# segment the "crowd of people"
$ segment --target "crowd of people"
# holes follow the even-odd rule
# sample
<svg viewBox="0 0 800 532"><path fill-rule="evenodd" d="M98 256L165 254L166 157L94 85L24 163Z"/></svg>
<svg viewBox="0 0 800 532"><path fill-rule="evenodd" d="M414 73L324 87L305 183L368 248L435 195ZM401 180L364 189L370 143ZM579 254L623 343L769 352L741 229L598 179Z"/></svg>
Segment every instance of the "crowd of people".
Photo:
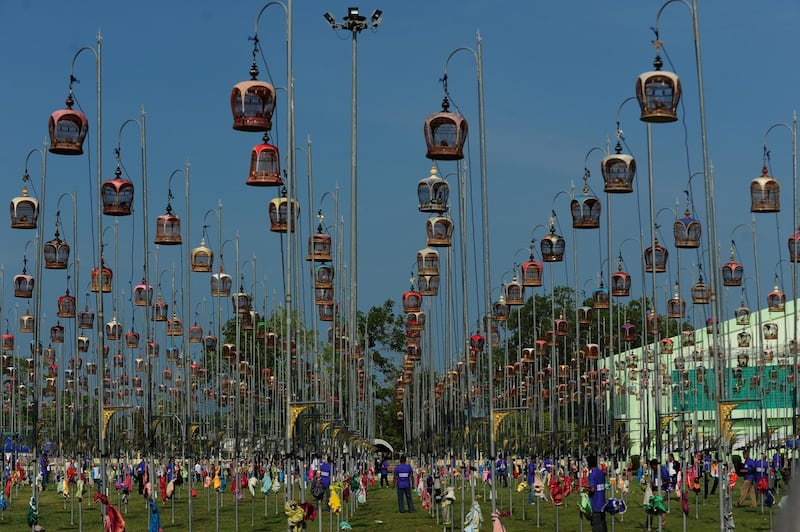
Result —
<svg viewBox="0 0 800 532"><path fill-rule="evenodd" d="M455 490L465 485L489 487L491 492L508 491L526 492L529 504L550 503L560 507L571 493L580 496L579 505L595 532L607 531L607 515L626 511L630 485L638 482L644 490L643 506L650 518L659 518L664 526L671 500L688 514L688 492L706 498L716 494L721 482L728 482L732 490L738 479L742 481L735 507L771 505L788 474L786 459L777 449L770 458L765 451L753 459L746 449L729 470L708 451L692 454L684 465L671 453L662 461L655 459L622 462L614 458L603 459L593 455L578 457L514 457L503 455L484 460L440 459L387 455L347 461L345 457L315 456L303 461L264 460L260 461L202 460L188 462L172 457L149 461L142 458L108 460L103 474L98 460L86 457L52 458L43 452L37 460L20 453L5 453L2 462L2 487L0 505L9 503L12 486L18 483L34 484L41 490L54 489L65 497L82 498L92 492L102 495L117 489L125 505L132 493L163 503L171 499L176 488L189 483L191 497L201 488L230 493L240 499L248 492L277 493L286 482L291 482L301 500L317 500L319 509L335 513L341 512L342 500L353 494L359 502L365 502L367 490L373 488L396 489L397 512L434 511L447 523L451 521Z"/></svg>

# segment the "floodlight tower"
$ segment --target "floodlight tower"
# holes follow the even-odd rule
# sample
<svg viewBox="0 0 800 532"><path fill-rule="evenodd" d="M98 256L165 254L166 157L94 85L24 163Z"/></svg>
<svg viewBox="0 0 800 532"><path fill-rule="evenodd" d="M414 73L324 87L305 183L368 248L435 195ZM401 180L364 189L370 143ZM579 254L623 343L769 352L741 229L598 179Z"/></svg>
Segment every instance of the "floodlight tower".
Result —
<svg viewBox="0 0 800 532"><path fill-rule="evenodd" d="M352 67L351 130L351 164L350 187L350 207L351 211L350 230L349 274L350 296L348 316L351 334L355 334L358 305L357 294L357 156L357 45L359 33L366 29L377 29L382 19L382 10L376 9L372 14L369 20L364 16L360 14L358 7L349 7L346 15L339 24L330 13L325 13L324 17L334 31L342 30L351 32L352 38ZM351 345L358 345L358 341L353 341ZM340 409L342 404L340 397Z"/></svg>

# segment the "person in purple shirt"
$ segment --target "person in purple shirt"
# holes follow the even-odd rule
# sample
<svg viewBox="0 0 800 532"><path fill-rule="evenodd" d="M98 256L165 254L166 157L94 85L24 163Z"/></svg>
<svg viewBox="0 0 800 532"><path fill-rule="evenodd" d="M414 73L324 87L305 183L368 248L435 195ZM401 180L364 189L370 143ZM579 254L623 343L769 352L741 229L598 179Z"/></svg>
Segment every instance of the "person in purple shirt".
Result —
<svg viewBox="0 0 800 532"><path fill-rule="evenodd" d="M497 470L498 485L502 485L504 487L508 487L508 477L507 468L508 466L506 458L502 455L500 455L497 460L495 466L496 472Z"/></svg>
<svg viewBox="0 0 800 532"><path fill-rule="evenodd" d="M783 456L776 450L774 454L773 454L771 463L772 473L774 481L773 485L773 489L777 490L779 488L779 484L782 477L783 464L784 464Z"/></svg>
<svg viewBox="0 0 800 532"><path fill-rule="evenodd" d="M41 455L40 463L41 483L42 490L45 490L47 483L49 479L49 460L48 455L46 452Z"/></svg>
<svg viewBox="0 0 800 532"><path fill-rule="evenodd" d="M602 469L598 467L596 456L592 455L587 457L587 466L590 468L587 485L584 489L589 495L592 508L591 523L591 528L592 532L607 532L606 520L604 511L604 507L606 502L605 492L606 476Z"/></svg>
<svg viewBox="0 0 800 532"><path fill-rule="evenodd" d="M756 467L756 463L750 456L749 450L744 450L742 458L743 462L741 470L741 474L744 478L744 483L736 504L737 507L743 507L745 500L749 497L750 499L751 507L757 507L757 502L755 490L755 483L757 479Z"/></svg>
<svg viewBox="0 0 800 532"><path fill-rule="evenodd" d="M411 488L413 473L412 467L407 464L406 456L401 456L399 465L394 468L393 478L395 486L397 490L397 497L399 510L400 514L405 512L404 505L404 501L407 502L408 512L414 512L414 507L411 492Z"/></svg>
<svg viewBox="0 0 800 532"><path fill-rule="evenodd" d="M324 488L329 489L331 482L332 470L332 466L330 462L330 457L326 457L320 465L320 472L321 482Z"/></svg>
<svg viewBox="0 0 800 532"><path fill-rule="evenodd" d="M669 474L668 469L665 465L659 466L659 459L653 458L650 462L652 475L651 484L651 488L654 494L658 494L660 490L664 494L671 489L671 478Z"/></svg>
<svg viewBox="0 0 800 532"><path fill-rule="evenodd" d="M755 464L756 466L756 474L755 479L756 485L760 482L762 478L768 478L769 474L769 470L770 464L767 458L766 453L762 452L760 460L757 460Z"/></svg>
<svg viewBox="0 0 800 532"><path fill-rule="evenodd" d="M534 488L536 469L535 461L532 456L528 463L527 468L527 481L529 485L529 504L534 504L534 496L535 498Z"/></svg>
<svg viewBox="0 0 800 532"><path fill-rule="evenodd" d="M388 476L389 464L385 457L384 457L380 465L380 487L384 487L384 482L387 488L389 487Z"/></svg>
<svg viewBox="0 0 800 532"><path fill-rule="evenodd" d="M333 471L329 456L327 456L320 465L320 477L321 483L324 489L323 504L323 509L329 510L330 484Z"/></svg>
<svg viewBox="0 0 800 532"><path fill-rule="evenodd" d="M653 494L661 494L666 505L668 501L669 495L669 491L671 488L671 479L667 467L663 465L659 467L659 461L656 457L650 460L651 475L652 473L651 483L651 487ZM661 528L666 527L666 513L661 513Z"/></svg>
<svg viewBox="0 0 800 532"><path fill-rule="evenodd" d="M769 489L769 485L770 463L765 452L761 452L761 458L755 462L755 467L756 465L754 484L757 494L761 494L765 492Z"/></svg>

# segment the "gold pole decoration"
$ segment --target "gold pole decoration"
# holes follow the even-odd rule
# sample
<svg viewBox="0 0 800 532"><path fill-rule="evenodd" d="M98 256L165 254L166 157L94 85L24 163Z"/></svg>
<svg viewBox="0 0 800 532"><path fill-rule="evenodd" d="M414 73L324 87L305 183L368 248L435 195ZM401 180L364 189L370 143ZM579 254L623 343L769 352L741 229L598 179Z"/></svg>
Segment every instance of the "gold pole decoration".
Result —
<svg viewBox="0 0 800 532"><path fill-rule="evenodd" d="M335 444L337 438L339 433L341 432L342 428L338 427L335 427L332 432L332 436L331 443L334 444Z"/></svg>
<svg viewBox="0 0 800 532"><path fill-rule="evenodd" d="M160 423L161 423L162 419L161 417L155 417L151 422L151 435L155 435L156 430Z"/></svg>
<svg viewBox="0 0 800 532"><path fill-rule="evenodd" d="M296 421L301 414L313 406L315 404L302 404L298 405L291 405L290 408L291 434L292 438L294 438L294 434L295 426Z"/></svg>
<svg viewBox="0 0 800 532"><path fill-rule="evenodd" d="M509 410L503 410L495 409L493 413L493 425L494 437L497 441L499 428L502 421L513 412Z"/></svg>
<svg viewBox="0 0 800 532"><path fill-rule="evenodd" d="M198 423L191 423L189 426L189 435L190 439L194 437L201 425Z"/></svg>
<svg viewBox="0 0 800 532"><path fill-rule="evenodd" d="M719 411L720 419L724 420L729 418L732 412L736 407L740 406L744 402L734 401L728 401L726 402L719 402Z"/></svg>
<svg viewBox="0 0 800 532"><path fill-rule="evenodd" d="M746 403L740 401L728 401L719 403L718 415L720 416L722 432L719 437L725 437L732 446L735 433L732 428L735 421L730 418L733 410L739 406Z"/></svg>
<svg viewBox="0 0 800 532"><path fill-rule="evenodd" d="M330 421L327 421L320 423L320 428L321 432L325 432L332 424L332 422Z"/></svg>
<svg viewBox="0 0 800 532"><path fill-rule="evenodd" d="M103 418L102 437L105 441L108 425L112 417L118 412L126 409L129 407L116 406L118 407L111 407L109 406L104 408L103 413Z"/></svg>
<svg viewBox="0 0 800 532"><path fill-rule="evenodd" d="M678 415L679 414L661 414L661 423L662 427L668 426Z"/></svg>

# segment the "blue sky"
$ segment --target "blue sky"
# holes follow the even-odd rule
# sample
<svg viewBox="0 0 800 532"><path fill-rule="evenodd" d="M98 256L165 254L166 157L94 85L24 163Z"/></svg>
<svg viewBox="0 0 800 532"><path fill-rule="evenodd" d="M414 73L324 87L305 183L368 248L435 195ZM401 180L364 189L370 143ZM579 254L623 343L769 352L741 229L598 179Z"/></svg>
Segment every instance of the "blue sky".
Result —
<svg viewBox="0 0 800 532"><path fill-rule="evenodd" d="M586 152L613 141L617 107L633 93L636 76L652 68L654 20L661 1L496 2L413 1L359 4L367 16L377 7L384 11L380 29L362 33L359 39L359 306L364 308L401 297L418 250L425 246L424 215L417 211L416 183L430 171L421 130L426 116L439 110L444 59L458 46L474 47L477 30L483 38L492 270L492 284L497 287L526 256L531 234L556 209L560 231L567 239L567 266L547 270L557 284L574 284L571 259L577 247L580 289L591 290L605 256L605 216L600 234L581 232L573 243L566 195L572 182L580 189ZM113 150L120 125L146 108L150 222L165 206L168 175L191 160L191 247L199 242L204 212L223 202L223 240L240 237L240 263L256 256L258 282L267 277L267 292L280 291L280 239L267 230L266 204L277 191L244 186L251 148L261 135L232 131L229 104L231 86L249 77L254 19L263 2L238 1L233 8L215 1L125 3L90 0L74 3L9 0L0 5L5 135L0 150L8 200L19 193L25 154L45 139L49 113L64 106L71 58L81 46L94 46L97 30L103 33L103 178L114 176ZM790 0L699 2L710 156L714 167L721 253L724 262L734 226L750 223L749 181L761 173L763 132L774 122L790 123L797 105L798 69L793 67L800 5ZM321 15L345 16L349 2L296 2L294 17L294 69L297 143L313 139L314 206L303 203L303 213L319 208L319 197L340 187L340 214L348 227L351 51L349 35L333 33ZM654 126L655 209L674 208L691 173L702 171L695 64L689 10L677 2L666 9L659 26L669 59L664 67L681 75L685 101L680 122ZM791 230L791 144L788 132L779 127L768 136L773 174L783 184L783 212L757 217L762 294L756 294L752 240L748 230L737 229L738 259L745 263L750 306L763 303ZM646 138L634 102L625 106L620 116L627 143L638 161L637 194L614 200L612 244L614 257L625 238L638 239L640 219L648 240ZM47 161L46 238L51 238L56 199L64 192L78 192L82 279L88 282L93 223L87 215L90 197L87 159L50 155ZM463 53L452 60L448 69L450 96L472 126L467 161L473 193L480 193L475 63ZM286 86L283 11L272 7L262 16L259 35L274 85ZM0 228L5 272L5 317L27 302L10 298L11 276L21 269L21 253L34 232L12 231L7 223ZM123 290L139 281L141 258L130 259L131 237L141 247L141 217L120 220L119 264L112 265ZM92 154L94 158L95 80L92 56L83 53L76 66L76 97L92 123ZM121 141L125 165L140 195L138 137L130 127ZM670 291L677 276L669 213L659 215L664 242L671 248L671 273L659 277L659 292ZM44 272L45 315L55 316L54 300L67 283L62 272ZM285 94L280 91L273 141L286 151ZM605 204L597 152L589 156L590 184ZM193 274L193 307L208 297L206 275ZM628 243L621 248L629 272L639 271L638 244ZM161 249L159 269L180 268L180 251ZM700 177L692 181L696 217L704 221L704 200ZM183 184L177 175L173 183L175 212L185 218ZM682 252L683 282L688 286L698 254ZM471 198L475 238L480 239L480 197ZM301 200L305 198L306 158L297 153ZM234 271L233 245L225 247L226 270ZM33 156L30 172L38 188L39 160ZM61 202L65 227L71 228L70 208ZM328 223L334 221L332 201L323 204ZM790 291L789 268L783 265L783 290ZM216 228L212 226L210 245L216 249ZM167 293L170 274L161 278ZM736 307L741 293L730 294Z"/></svg>

